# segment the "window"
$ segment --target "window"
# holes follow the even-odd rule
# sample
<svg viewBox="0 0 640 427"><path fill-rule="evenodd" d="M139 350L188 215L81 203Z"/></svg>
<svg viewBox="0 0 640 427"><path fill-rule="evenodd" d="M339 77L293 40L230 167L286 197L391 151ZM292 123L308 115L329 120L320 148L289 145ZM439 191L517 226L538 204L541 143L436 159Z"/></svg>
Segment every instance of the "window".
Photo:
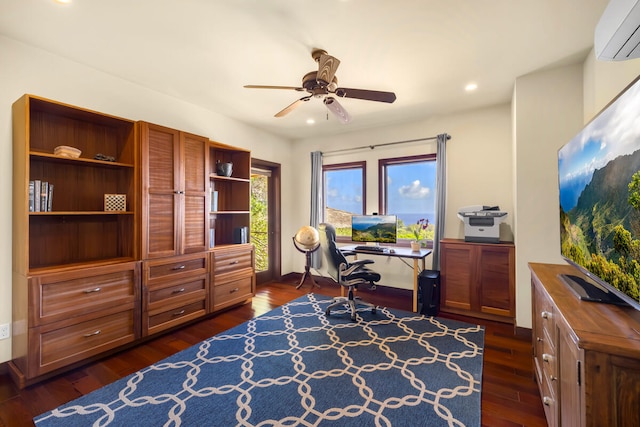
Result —
<svg viewBox="0 0 640 427"><path fill-rule="evenodd" d="M434 235L436 188L436 154L384 159L379 159L379 178L380 182L379 207L380 212L398 216L398 241L407 240L416 240L414 232L419 231L423 245L431 245ZM428 225L425 230L417 224L421 220L428 220Z"/></svg>
<svg viewBox="0 0 640 427"><path fill-rule="evenodd" d="M356 214L363 214L365 209L365 179L366 161L327 165L323 165L324 211L324 221L332 224L336 228L337 240L351 240L351 215Z"/></svg>

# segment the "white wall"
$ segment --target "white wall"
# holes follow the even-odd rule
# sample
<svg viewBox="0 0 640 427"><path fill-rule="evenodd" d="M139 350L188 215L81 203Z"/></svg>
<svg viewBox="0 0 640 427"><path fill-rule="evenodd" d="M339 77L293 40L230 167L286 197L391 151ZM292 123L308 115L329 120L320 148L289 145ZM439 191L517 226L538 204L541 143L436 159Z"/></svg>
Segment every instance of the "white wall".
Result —
<svg viewBox="0 0 640 427"><path fill-rule="evenodd" d="M296 165L296 191L300 194L308 195L310 186L310 166L309 153L316 150L327 151L436 136L441 133L448 133L452 137L447 146L447 211L445 227L445 237L464 238L463 224L456 216L459 207L478 204L497 205L507 212L513 212L513 200L511 162L511 122L509 105L505 104L488 108L448 115L428 117L421 121L399 126L392 126L379 129L348 133L336 136L312 138L299 141L294 146L295 157L302 159ZM435 141L390 146L329 155L324 158L324 164L342 163L359 160L367 160L366 184L367 192L367 213L378 212L378 159L436 152ZM374 257L376 271L382 274L380 284L409 289L413 287L412 270L399 260ZM296 215L292 220L290 233L294 233L301 226L309 223L309 202L303 197ZM509 215L501 231L501 239L512 240L512 223ZM302 271L304 264L304 255L299 255L293 271ZM427 257L427 268L431 268L431 258Z"/></svg>
<svg viewBox="0 0 640 427"><path fill-rule="evenodd" d="M557 177L557 150L575 136L584 126L640 73L640 60L617 62L597 62L592 51L583 63L529 74L518 78L516 82L512 107L514 120L514 161L516 249L516 269L517 325L531 328L531 306L529 262L565 263L560 255L558 208L559 201Z"/></svg>
<svg viewBox="0 0 640 427"><path fill-rule="evenodd" d="M522 76L516 80L514 101L515 157L514 170L516 231L515 235L516 253L516 321L519 326L531 328L531 300L529 262L563 263L560 253L558 210L559 200L557 178L557 149L571 139L582 127L582 64L569 66Z"/></svg>
<svg viewBox="0 0 640 427"><path fill-rule="evenodd" d="M0 55L2 62L0 69L0 176L0 235L10 236L0 241L0 323L10 323L12 315L11 264L12 243L11 239L12 155L11 104L24 94L28 93L113 115L134 120L144 120L205 136L220 142L252 150L252 156L282 164L282 207L285 214L291 211L291 183L295 180L291 172L291 142L258 130L213 112L134 84L7 38L0 36ZM1 340L0 345L0 363L11 359L11 340ZM283 259L291 258L288 252L290 237L283 241ZM283 271L289 271L287 266Z"/></svg>

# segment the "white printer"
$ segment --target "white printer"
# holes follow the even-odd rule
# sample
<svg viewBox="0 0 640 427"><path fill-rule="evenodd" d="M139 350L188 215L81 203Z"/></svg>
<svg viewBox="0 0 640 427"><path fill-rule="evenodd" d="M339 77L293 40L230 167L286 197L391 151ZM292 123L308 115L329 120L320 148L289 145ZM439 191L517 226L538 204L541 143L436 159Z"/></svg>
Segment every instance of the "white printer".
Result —
<svg viewBox="0 0 640 427"><path fill-rule="evenodd" d="M465 241L470 242L495 243L499 243L499 228L501 222L507 217L507 213L499 210L499 206L491 206L476 205L460 208L457 215L464 224Z"/></svg>

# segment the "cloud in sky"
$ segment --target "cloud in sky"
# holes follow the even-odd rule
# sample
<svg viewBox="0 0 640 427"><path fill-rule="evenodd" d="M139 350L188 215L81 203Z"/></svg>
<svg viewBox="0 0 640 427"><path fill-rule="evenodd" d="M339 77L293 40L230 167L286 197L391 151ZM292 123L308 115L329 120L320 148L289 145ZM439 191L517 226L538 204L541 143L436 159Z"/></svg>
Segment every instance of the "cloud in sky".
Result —
<svg viewBox="0 0 640 427"><path fill-rule="evenodd" d="M420 180L415 180L409 185L399 187L398 191L401 196L406 198L415 199L422 199L428 197L431 191L429 187L422 186Z"/></svg>

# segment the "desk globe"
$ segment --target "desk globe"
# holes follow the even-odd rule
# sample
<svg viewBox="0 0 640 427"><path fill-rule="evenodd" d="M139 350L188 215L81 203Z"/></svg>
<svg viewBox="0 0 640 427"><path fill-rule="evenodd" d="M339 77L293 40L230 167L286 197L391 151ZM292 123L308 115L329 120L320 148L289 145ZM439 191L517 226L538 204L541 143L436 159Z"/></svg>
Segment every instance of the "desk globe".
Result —
<svg viewBox="0 0 640 427"><path fill-rule="evenodd" d="M319 235L318 231L314 227L308 226L303 226L298 231L293 238L294 245L298 251L305 254L306 262L305 271L300 282L295 289L299 289L303 284L307 277L309 277L315 286L320 287L315 281L310 273L311 263L311 254L316 251L317 251L320 246Z"/></svg>

